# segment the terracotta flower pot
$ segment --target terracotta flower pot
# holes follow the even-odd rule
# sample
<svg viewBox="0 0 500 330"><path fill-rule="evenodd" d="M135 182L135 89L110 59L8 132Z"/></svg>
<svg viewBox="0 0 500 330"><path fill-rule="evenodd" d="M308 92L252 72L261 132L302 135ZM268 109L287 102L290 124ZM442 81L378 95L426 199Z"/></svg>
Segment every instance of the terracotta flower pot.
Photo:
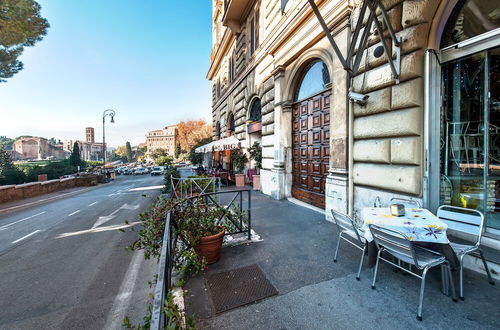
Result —
<svg viewBox="0 0 500 330"><path fill-rule="evenodd" d="M221 249L223 241L225 231L222 227L221 232L217 234L201 238L200 243L194 247L196 253L201 256L204 257L207 264L212 264L218 261L220 258Z"/></svg>
<svg viewBox="0 0 500 330"><path fill-rule="evenodd" d="M244 187L245 183L245 181L244 174L235 174L236 187Z"/></svg>
<svg viewBox="0 0 500 330"><path fill-rule="evenodd" d="M260 175L253 175L253 189L256 190L260 190L261 186L260 185Z"/></svg>

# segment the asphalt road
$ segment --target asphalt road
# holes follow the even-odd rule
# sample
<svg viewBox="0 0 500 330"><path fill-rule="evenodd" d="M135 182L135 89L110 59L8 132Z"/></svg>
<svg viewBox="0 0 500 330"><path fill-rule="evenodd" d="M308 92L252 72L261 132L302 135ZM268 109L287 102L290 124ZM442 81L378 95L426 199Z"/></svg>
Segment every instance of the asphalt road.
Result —
<svg viewBox="0 0 500 330"><path fill-rule="evenodd" d="M124 248L134 241L136 234L128 231L124 233L117 230L127 221L133 223L138 221L138 214L147 208L159 194L162 177L145 176L121 176L113 182L73 196L0 216L0 329L120 329L124 316L129 316L133 322L140 322L146 313L148 294L152 291L147 282L152 279L156 271L156 261L145 261L142 252L130 252Z"/></svg>

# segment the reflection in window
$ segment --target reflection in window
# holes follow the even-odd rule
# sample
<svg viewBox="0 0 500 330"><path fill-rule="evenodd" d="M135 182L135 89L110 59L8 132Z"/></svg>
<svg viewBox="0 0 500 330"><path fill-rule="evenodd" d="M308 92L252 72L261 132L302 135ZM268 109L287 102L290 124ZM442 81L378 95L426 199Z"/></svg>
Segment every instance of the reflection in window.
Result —
<svg viewBox="0 0 500 330"><path fill-rule="evenodd" d="M441 48L443 48L460 42L500 27L500 8L498 0L460 0L455 8L446 25L441 42Z"/></svg>
<svg viewBox="0 0 500 330"><path fill-rule="evenodd" d="M305 73L301 79L295 100L300 100L304 99L325 89L330 82L330 75L325 63L320 60L315 60L308 65L305 69Z"/></svg>
<svg viewBox="0 0 500 330"><path fill-rule="evenodd" d="M261 121L261 103L260 99L256 98L252 104L250 111L249 121L250 120L255 122L260 121Z"/></svg>

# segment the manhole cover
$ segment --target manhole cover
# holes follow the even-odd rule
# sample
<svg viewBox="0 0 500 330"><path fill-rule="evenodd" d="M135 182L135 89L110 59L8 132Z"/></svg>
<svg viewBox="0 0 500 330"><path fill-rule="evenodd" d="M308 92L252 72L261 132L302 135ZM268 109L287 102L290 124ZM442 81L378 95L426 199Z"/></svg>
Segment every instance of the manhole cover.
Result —
<svg viewBox="0 0 500 330"><path fill-rule="evenodd" d="M207 279L207 283L215 309L215 313L221 313L228 310L251 303L278 294L278 292L274 287L267 279L258 265L254 264L249 266L225 272L217 273L208 275Z"/></svg>

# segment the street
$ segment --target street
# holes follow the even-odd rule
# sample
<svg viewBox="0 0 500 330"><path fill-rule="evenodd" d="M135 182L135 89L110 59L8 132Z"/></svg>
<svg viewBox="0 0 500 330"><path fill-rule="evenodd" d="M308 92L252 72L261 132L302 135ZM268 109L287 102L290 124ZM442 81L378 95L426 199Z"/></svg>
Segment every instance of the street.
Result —
<svg viewBox="0 0 500 330"><path fill-rule="evenodd" d="M48 203L28 208L12 213L0 215L0 329L31 329L35 328L52 329L120 329L125 315L134 323L141 322L146 310L150 289L147 281L152 280L156 269L156 261L144 260L142 252L130 252L124 248L135 240L136 234L130 231L120 232L120 228L127 229L138 222L138 214L145 210L160 193L163 177L139 176L122 176L110 184L102 185L88 191ZM129 221L130 225L125 225L124 221Z"/></svg>

